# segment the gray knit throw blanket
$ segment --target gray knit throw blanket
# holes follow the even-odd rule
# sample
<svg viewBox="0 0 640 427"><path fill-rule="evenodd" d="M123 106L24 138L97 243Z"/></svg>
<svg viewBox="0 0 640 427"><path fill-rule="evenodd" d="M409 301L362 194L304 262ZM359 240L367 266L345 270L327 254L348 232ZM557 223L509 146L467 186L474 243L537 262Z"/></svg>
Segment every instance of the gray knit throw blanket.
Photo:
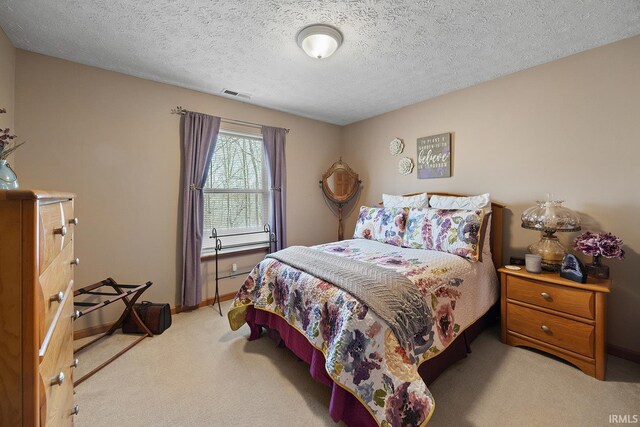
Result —
<svg viewBox="0 0 640 427"><path fill-rule="evenodd" d="M365 304L383 320L388 324L403 347L408 348L412 338L427 327L430 310L427 302L420 292L409 279L393 270L381 267L377 265L355 260L311 248L299 246L293 246L268 255L267 258L273 258L334 285L346 291Z"/></svg>

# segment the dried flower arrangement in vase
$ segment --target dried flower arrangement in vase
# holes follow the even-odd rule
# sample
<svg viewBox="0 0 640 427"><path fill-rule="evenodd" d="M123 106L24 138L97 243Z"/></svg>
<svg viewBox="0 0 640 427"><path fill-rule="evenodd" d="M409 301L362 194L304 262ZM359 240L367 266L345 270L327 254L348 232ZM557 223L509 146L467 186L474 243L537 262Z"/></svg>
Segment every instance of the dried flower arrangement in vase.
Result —
<svg viewBox="0 0 640 427"><path fill-rule="evenodd" d="M0 189L14 189L18 188L18 184L17 177L15 173L7 162L7 158L11 154L25 142L15 143L11 146L13 140L17 138L16 134L12 134L10 128L0 128ZM6 109L0 107L0 114L6 114Z"/></svg>

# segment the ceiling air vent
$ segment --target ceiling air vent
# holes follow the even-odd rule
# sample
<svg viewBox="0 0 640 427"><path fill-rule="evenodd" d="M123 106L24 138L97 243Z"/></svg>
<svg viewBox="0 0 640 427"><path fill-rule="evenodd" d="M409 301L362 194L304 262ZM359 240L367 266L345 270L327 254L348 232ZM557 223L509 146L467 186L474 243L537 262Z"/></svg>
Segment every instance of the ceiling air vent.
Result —
<svg viewBox="0 0 640 427"><path fill-rule="evenodd" d="M239 93L239 92L227 89L223 89L222 92L224 94L229 96L247 99L250 99L251 97L250 95L246 94Z"/></svg>

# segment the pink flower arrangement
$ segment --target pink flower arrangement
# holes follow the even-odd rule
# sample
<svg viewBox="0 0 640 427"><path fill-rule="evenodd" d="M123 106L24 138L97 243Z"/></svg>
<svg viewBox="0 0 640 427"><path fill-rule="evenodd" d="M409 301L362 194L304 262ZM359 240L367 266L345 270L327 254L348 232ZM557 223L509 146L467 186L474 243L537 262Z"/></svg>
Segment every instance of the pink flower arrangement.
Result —
<svg viewBox="0 0 640 427"><path fill-rule="evenodd" d="M603 256L607 258L613 258L624 259L625 252L622 248L623 244L622 240L610 233L597 233L585 232L576 238L574 245L574 249L583 252L584 254L596 257Z"/></svg>

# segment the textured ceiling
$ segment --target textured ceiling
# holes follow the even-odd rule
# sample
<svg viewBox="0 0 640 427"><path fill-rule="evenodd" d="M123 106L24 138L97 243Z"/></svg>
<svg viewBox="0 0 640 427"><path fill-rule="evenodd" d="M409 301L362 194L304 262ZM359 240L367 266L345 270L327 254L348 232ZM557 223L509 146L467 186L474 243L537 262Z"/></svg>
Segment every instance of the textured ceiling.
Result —
<svg viewBox="0 0 640 427"><path fill-rule="evenodd" d="M219 95L224 88L252 95L247 102L337 124L346 124L598 46L640 34L640 0L434 0L412 1L366 0L292 1L246 0L0 0L0 24L16 47L106 69ZM296 44L296 34L302 27L315 23L328 23L340 29L344 36L343 46L330 58L317 61L307 56Z"/></svg>

